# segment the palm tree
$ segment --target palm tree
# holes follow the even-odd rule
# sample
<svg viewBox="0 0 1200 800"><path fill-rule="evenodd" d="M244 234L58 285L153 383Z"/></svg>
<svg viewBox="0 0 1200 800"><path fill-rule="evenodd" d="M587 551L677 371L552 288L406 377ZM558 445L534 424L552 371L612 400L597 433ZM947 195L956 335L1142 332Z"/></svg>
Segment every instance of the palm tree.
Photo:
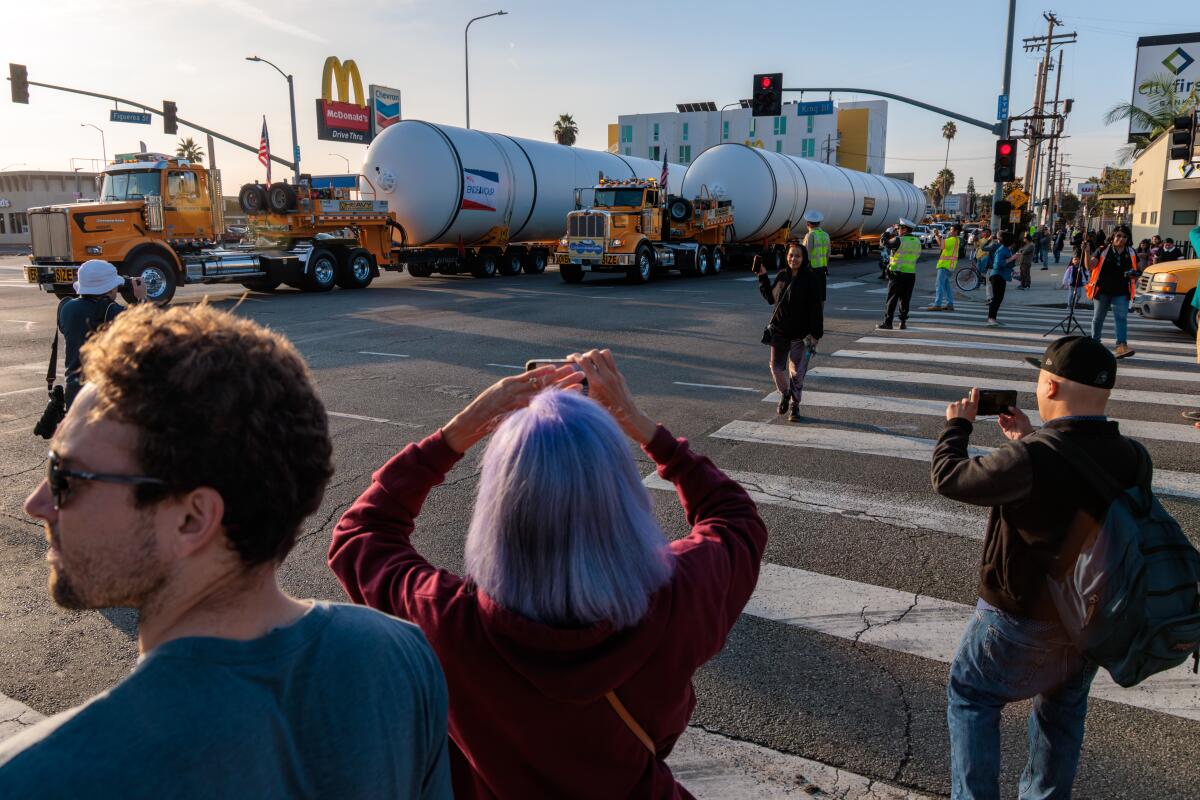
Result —
<svg viewBox="0 0 1200 800"><path fill-rule="evenodd" d="M180 138L175 152L176 156L198 164L203 163L204 152L192 137Z"/></svg>
<svg viewBox="0 0 1200 800"><path fill-rule="evenodd" d="M942 135L947 141L947 146L943 172L938 174L940 178L943 173L949 173L948 166L948 157L951 141L956 136L957 130L956 124L952 121L947 121L942 128ZM940 194L943 198L949 194L949 186L945 186ZM953 177L951 172L951 184L953 181Z"/></svg>
<svg viewBox="0 0 1200 800"><path fill-rule="evenodd" d="M1115 104L1104 116L1105 124L1112 124L1122 121L1128 121L1137 126L1148 130L1147 134L1134 134L1131 143L1120 148L1117 153L1121 163L1127 162L1141 153L1155 139L1164 132L1171 129L1175 118L1186 115L1200 107L1200 84L1194 84L1188 94L1182 95L1176 91L1176 78L1163 74L1156 74L1139 84L1138 93L1150 97L1149 109L1142 109L1129 102Z"/></svg>
<svg viewBox="0 0 1200 800"><path fill-rule="evenodd" d="M571 114L560 114L558 119L555 123L553 129L553 134L556 142L565 145L570 146L574 144L576 140L578 132L578 128Z"/></svg>

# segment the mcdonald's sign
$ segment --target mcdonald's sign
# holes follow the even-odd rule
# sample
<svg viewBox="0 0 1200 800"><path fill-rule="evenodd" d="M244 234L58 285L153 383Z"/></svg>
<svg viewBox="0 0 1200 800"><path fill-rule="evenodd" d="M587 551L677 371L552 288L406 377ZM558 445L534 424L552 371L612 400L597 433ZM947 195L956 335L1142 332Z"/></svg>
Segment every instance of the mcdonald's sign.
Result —
<svg viewBox="0 0 1200 800"><path fill-rule="evenodd" d="M368 143L371 139L371 111L365 101L361 77L356 64L353 60L340 61L335 55L325 59L322 76L322 97L316 101L318 139L345 142ZM333 96L335 86L337 91L337 100ZM351 87L354 91L352 103L350 92Z"/></svg>

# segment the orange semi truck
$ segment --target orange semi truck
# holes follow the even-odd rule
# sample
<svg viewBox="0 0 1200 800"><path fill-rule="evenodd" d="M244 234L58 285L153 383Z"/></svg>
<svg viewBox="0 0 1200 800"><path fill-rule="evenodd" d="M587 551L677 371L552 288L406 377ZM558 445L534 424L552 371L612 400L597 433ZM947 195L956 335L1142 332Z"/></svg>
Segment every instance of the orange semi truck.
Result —
<svg viewBox="0 0 1200 800"><path fill-rule="evenodd" d="M226 248L220 245L225 226L219 172L162 154L141 153L123 156L104 169L99 200L32 208L27 211L33 249L26 280L57 296L70 296L79 264L93 258L111 261L122 275L142 277L150 301L166 305L181 284L239 283L254 291L272 291L283 283L312 292L367 287L390 257L393 220L384 201L350 199L348 190L312 188L304 175L298 184L244 185L238 197L251 222L246 244Z"/></svg>

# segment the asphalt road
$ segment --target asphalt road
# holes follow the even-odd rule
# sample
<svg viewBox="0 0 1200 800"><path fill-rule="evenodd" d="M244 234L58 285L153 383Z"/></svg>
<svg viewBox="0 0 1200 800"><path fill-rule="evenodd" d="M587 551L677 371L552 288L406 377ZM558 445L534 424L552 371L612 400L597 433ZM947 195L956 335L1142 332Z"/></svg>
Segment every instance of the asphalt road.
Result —
<svg viewBox="0 0 1200 800"><path fill-rule="evenodd" d="M693 725L922 792L949 794L944 663L925 642L926 627L888 639L871 639L908 613L876 618L880 592L921 604L946 600L952 617L974 602L980 540L972 534L982 513L931 496L927 459L891 452L937 438L943 424L935 407L963 394L954 379L1035 380L1005 347L1040 347L1041 318L1062 312L1033 308L999 334L981 328L980 297L959 299L960 320L927 315L909 325L931 330L895 333L863 353L883 300L873 261L833 262L829 293L825 334L814 367L844 371L810 376L804 425L781 423L764 398L772 389L759 336L770 312L743 271L693 280L673 276L639 287L596 276L569 287L555 274L484 280L387 274L363 292L253 294L235 311L289 335L310 362L331 417L337 470L319 512L310 519L282 574L285 587L296 595L343 599L324 561L331 527L381 464L404 444L433 431L483 388L533 357L554 357L595 346L611 347L645 410L727 470L788 483L760 506L772 536L765 556L777 579L735 626L724 651L695 676L699 700ZM16 257L0 262L0 692L48 715L71 706L119 680L135 663L134 618L129 612L66 613L47 601L42 529L22 514L21 504L44 470L45 443L29 433L46 400L41 392L54 312L53 300L20 283ZM1170 706L1108 694L1092 701L1076 796L1091 798L1193 798L1200 783L1200 760L1193 755L1200 730L1200 681L1177 671L1164 691ZM1162 500L1195 540L1200 536L1200 480L1194 476L1196 443L1178 415L1200 386L1174 377L1198 372L1185 347L1191 341L1170 326L1141 323L1130 338L1154 342L1126 366L1161 372L1119 379L1118 389L1157 393L1113 402L1113 416L1149 424L1147 443L1158 469L1174 471L1181 491ZM416 544L435 564L458 570L475 489L479 452L472 452L432 494L419 523ZM1025 756L1026 703L1008 708L1003 721L1005 795L1012 796ZM656 514L672 538L687 532L678 504L669 493L655 490ZM175 302L210 301L233 308L241 289L210 287L183 289ZM972 444L995 447L1003 442L994 424L980 424ZM931 264L927 255L914 306L927 304ZM791 579L817 581L787 597ZM950 347L903 343L911 339L935 339ZM819 600L835 611L821 614L805 605ZM984 336L951 333L954 326L985 332ZM652 469L639 451L643 475ZM763 610L777 599L782 611Z"/></svg>

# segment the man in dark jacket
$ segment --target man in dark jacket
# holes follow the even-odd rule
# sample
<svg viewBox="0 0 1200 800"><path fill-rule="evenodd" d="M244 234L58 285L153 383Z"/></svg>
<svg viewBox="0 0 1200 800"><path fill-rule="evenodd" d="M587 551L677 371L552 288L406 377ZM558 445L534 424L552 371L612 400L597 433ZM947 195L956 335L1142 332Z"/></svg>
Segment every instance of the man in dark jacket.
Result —
<svg viewBox="0 0 1200 800"><path fill-rule="evenodd" d="M823 280L812 269L807 248L793 241L787 249L787 269L780 270L772 282L760 260L755 261L754 270L759 280L759 290L766 301L775 306L768 328L771 348L770 365L773 380L781 395L778 411L780 415L788 413L789 422L800 422L799 406L805 377L818 341L823 335Z"/></svg>
<svg viewBox="0 0 1200 800"><path fill-rule="evenodd" d="M1014 407L999 416L999 424L1009 443L981 457L968 457L968 443L978 408L978 389L972 389L970 396L947 406L947 424L933 454L931 479L938 494L967 503L992 507L984 540L977 607L951 666L947 692L953 797L998 797L1000 762L999 720L1005 704L1036 697L1029 725L1029 758L1022 780L1022 796L1069 797L1083 740L1088 691L1098 667L1071 643L1047 590L1047 576L1057 577L1073 566L1079 550L1079 532L1103 518L1111 499L1099 495L1089 480L1055 452L1022 411ZM1137 481L1138 453L1104 412L1116 374L1116 359L1103 345L1086 336L1066 336L1049 345L1042 360L1027 359L1040 369L1036 399L1044 430L1053 430L1081 448L1120 485L1130 487Z"/></svg>
<svg viewBox="0 0 1200 800"><path fill-rule="evenodd" d="M125 307L116 301L118 290L127 282L111 263L96 258L83 263L78 270L77 281L72 285L78 296L64 301L59 305L57 325L64 338L65 384L65 401L68 409L80 391L82 368L80 350L87 339L101 327L114 319ZM140 303L145 298L146 290L141 278L133 278L131 284L135 300Z"/></svg>

